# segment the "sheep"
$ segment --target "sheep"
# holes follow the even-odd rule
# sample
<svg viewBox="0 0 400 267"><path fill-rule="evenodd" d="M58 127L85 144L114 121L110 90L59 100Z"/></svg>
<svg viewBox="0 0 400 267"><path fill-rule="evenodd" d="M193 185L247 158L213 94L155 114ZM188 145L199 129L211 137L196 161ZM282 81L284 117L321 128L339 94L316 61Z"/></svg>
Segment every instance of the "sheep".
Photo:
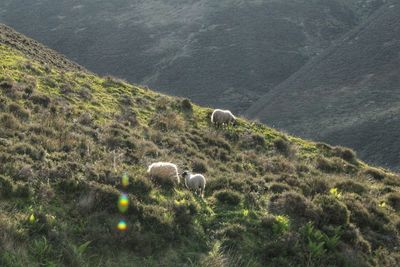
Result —
<svg viewBox="0 0 400 267"><path fill-rule="evenodd" d="M211 118L211 122L217 126L226 125L233 124L231 125L236 125L236 117L228 110L215 109L212 113Z"/></svg>
<svg viewBox="0 0 400 267"><path fill-rule="evenodd" d="M204 176L201 174L192 174L188 171L184 171L182 174L182 176L184 179L186 187L191 190L194 190L196 194L199 194L203 199L204 195L204 192L206 184L206 180Z"/></svg>
<svg viewBox="0 0 400 267"><path fill-rule="evenodd" d="M157 163L152 163L148 168L147 172L150 177L152 178L156 178L163 182L168 181L176 182L178 184L180 183L180 179L178 173L178 169L176 165L172 163L166 162L155 162Z"/></svg>

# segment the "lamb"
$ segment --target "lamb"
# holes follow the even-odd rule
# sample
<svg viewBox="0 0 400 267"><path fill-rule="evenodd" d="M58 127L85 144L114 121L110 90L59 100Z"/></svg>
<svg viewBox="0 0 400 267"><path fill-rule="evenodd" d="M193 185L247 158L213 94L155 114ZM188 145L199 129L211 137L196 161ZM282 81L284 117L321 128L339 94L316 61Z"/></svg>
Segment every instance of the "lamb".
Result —
<svg viewBox="0 0 400 267"><path fill-rule="evenodd" d="M192 174L188 171L184 171L182 174L182 176L185 180L185 184L188 189L193 190L194 190L196 194L199 194L202 198L204 197L204 193L206 182L206 181L205 177L201 174Z"/></svg>
<svg viewBox="0 0 400 267"><path fill-rule="evenodd" d="M211 122L216 125L219 126L226 124L224 125L230 125L228 124L236 125L236 117L228 110L215 109L212 114L211 117Z"/></svg>
<svg viewBox="0 0 400 267"><path fill-rule="evenodd" d="M150 177L152 178L156 178L163 182L170 180L170 181L174 182L175 180L178 185L180 183L180 179L178 173L178 169L176 165L172 163L166 162L155 162L157 163L152 163L148 168L147 172Z"/></svg>

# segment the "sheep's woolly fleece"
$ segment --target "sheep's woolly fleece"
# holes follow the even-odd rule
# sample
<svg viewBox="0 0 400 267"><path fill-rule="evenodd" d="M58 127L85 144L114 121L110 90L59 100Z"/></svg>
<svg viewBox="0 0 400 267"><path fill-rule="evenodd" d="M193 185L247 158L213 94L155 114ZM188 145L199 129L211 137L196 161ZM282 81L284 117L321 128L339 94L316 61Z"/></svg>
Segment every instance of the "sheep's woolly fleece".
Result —
<svg viewBox="0 0 400 267"><path fill-rule="evenodd" d="M166 162L155 162L157 163L152 163L148 168L147 172L152 178L156 178L165 180L169 179L173 180L174 178L178 184L180 183L180 179L178 173L178 169L176 165L172 163Z"/></svg>

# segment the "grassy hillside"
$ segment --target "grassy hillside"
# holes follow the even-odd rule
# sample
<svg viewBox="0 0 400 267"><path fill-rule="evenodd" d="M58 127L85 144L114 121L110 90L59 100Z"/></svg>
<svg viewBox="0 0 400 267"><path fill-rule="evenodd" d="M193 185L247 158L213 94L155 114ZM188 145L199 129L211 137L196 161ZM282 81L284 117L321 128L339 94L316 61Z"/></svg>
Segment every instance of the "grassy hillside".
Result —
<svg viewBox="0 0 400 267"><path fill-rule="evenodd" d="M258 97L289 77L312 57L320 53L336 39L357 25L382 4L384 0L206 0L148 0L144 1L100 0L60 0L56 1L40 0L1 0L0 5L0 22L5 23L59 51L96 73L117 75L135 83L146 84L169 94L189 97L198 103L206 105L228 107L236 112L246 110Z"/></svg>
<svg viewBox="0 0 400 267"><path fill-rule="evenodd" d="M400 146L397 141L399 137L399 108L400 100L398 94L400 83L399 77L400 62L398 52L400 48L400 4L395 1L388 1L386 5L373 15L363 24L342 38L333 46L310 62L287 80L262 97L248 110L247 115L251 118L258 118L262 121L304 137L352 147L358 152L361 158L378 165L382 165L398 170L398 162Z"/></svg>
<svg viewBox="0 0 400 267"><path fill-rule="evenodd" d="M11 45L3 43L0 47L0 266L394 266L400 263L399 245L400 217L400 177L381 169L372 168L357 159L351 150L288 136L264 125L240 119L238 127L216 131L209 123L210 109L198 106L185 99L171 97L109 77L100 77L85 71L53 63L59 56L39 47L32 55L26 52L30 45ZM189 169L206 174L207 184L204 199L198 198L181 185L177 187L151 182L145 174L148 163L162 160L174 161L181 170ZM121 192L127 193L129 207L126 214L120 215L117 204ZM128 228L124 231L117 230L117 223L124 218ZM120 184L123 174L129 177L129 186L125 188ZM23 37L14 32L14 42Z"/></svg>

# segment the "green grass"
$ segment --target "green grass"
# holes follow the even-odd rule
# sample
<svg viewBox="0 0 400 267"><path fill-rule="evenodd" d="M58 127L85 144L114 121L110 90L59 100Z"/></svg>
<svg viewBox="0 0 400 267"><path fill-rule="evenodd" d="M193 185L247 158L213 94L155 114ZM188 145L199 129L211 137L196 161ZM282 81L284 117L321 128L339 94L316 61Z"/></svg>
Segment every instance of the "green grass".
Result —
<svg viewBox="0 0 400 267"><path fill-rule="evenodd" d="M398 221L399 177L385 170L372 168L357 159L351 151L289 136L265 125L240 119L239 126L216 130L209 122L210 109L191 103L191 107L181 99L168 96L109 77L100 77L88 72L61 68L40 63L5 45L0 45L0 231L0 266L161 266L292 266L365 266L382 264L382 254L390 262L398 262L400 255L394 248L399 245ZM204 199L199 198L181 185L172 187L151 182L144 174L149 163L163 160L175 162L181 171L194 166L206 172L207 184ZM117 202L121 191L126 191L129 201L128 212L122 215L118 213ZM131 185L124 189L121 185L121 177L126 173L130 178ZM123 232L117 230L116 225L122 217L129 227ZM50 100L49 104L44 103L47 96ZM338 221L337 214L344 216Z"/></svg>

